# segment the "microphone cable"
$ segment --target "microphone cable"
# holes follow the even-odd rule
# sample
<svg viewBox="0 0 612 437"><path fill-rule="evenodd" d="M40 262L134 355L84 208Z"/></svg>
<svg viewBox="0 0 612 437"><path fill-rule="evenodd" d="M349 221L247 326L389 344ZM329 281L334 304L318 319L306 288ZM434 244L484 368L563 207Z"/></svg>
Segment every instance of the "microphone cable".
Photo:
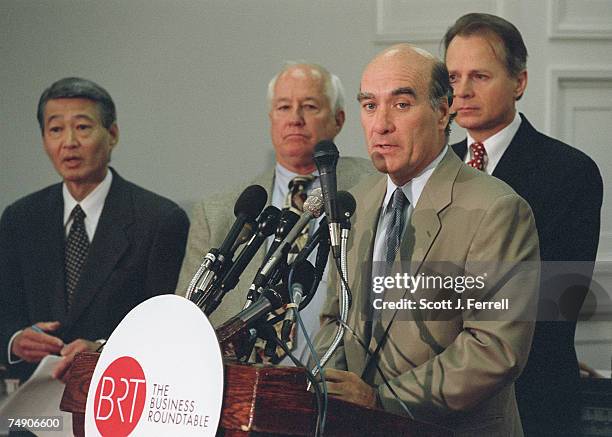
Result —
<svg viewBox="0 0 612 437"><path fill-rule="evenodd" d="M325 379L324 370L321 366L320 359L318 355L301 317L298 306L295 311L296 320L299 328L303 334L311 357L314 362L321 380L322 393L322 408L318 408L318 427L321 431L321 435L323 435L326 421L328 404L328 396L327 387ZM292 291L294 268L289 273L288 280L289 298L291 303L294 304ZM311 373L310 369L305 367L307 371L312 377L310 384L316 392L320 392L321 388L314 386L318 385L315 375ZM317 281L314 281L309 292L311 294L315 292L319 285Z"/></svg>
<svg viewBox="0 0 612 437"><path fill-rule="evenodd" d="M317 408L317 417L315 429L315 437L323 437L324 417L321 413L326 413L322 404L323 400L327 398L327 392L323 395L320 388L318 385L315 377L307 367L290 351L285 342L278 338L278 336L274 335L273 340L284 352L291 360L295 366L305 370L305 374L310 384L314 388Z"/></svg>
<svg viewBox="0 0 612 437"><path fill-rule="evenodd" d="M350 332L353 337L357 342L364 350L369 357L369 358L374 360L377 372L381 377L385 385L389 390L401 406L406 413L412 420L416 420L408 407L403 400L399 397L395 391L391 386L386 376L380 367L377 361L372 353L362 340L348 324L337 318L336 323L341 325Z"/></svg>

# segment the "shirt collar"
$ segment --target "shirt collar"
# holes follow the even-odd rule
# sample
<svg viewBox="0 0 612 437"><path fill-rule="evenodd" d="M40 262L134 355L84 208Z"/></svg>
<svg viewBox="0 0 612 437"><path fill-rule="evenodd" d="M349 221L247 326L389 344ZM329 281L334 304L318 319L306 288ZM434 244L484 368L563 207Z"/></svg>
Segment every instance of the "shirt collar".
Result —
<svg viewBox="0 0 612 437"><path fill-rule="evenodd" d="M284 196L288 193L288 187L289 183L294 177L303 175L291 171L286 168L277 162L275 169L275 184L279 189ZM320 182L316 183L319 179L319 173L318 169L317 169L310 174L316 177L316 178L313 184L309 191L319 186Z"/></svg>
<svg viewBox="0 0 612 437"><path fill-rule="evenodd" d="M442 160L449 149L446 145L440 153L423 171L401 187L398 187L394 184L389 176L387 176L387 189L382 205L384 212L386 209L396 188L401 188L413 208L416 206L426 184L437 166Z"/></svg>
<svg viewBox="0 0 612 437"><path fill-rule="evenodd" d="M482 142L485 148L488 160L485 169L488 174L492 173L495 167L508 147L519 128L521 123L521 118L518 111L516 111L515 116L511 123L495 134L483 141ZM468 132L467 135L467 145L468 149L466 154L466 158L465 162L468 162L471 158L469 147L475 141Z"/></svg>
<svg viewBox="0 0 612 437"><path fill-rule="evenodd" d="M70 219L70 215L75 206L79 204L85 213L86 219L90 219L92 222L97 223L100 216L107 196L109 192L113 177L111 171L107 169L107 174L101 183L96 186L81 202L77 202L70 193L65 183L63 183L62 191L64 203L64 219L63 223L65 227Z"/></svg>

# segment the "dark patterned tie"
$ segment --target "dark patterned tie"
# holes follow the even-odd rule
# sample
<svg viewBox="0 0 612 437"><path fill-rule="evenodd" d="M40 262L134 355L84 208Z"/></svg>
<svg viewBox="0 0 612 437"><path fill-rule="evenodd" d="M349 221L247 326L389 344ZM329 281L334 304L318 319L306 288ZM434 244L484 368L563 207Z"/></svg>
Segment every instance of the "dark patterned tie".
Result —
<svg viewBox="0 0 612 437"><path fill-rule="evenodd" d="M307 191L316 177L312 175L305 175L303 176L296 176L290 181L288 186L289 190L287 196L285 204L286 207L291 207L302 213L303 211L303 206L307 196ZM303 248L308 240L309 230L309 225L306 225L303 229L300 235L296 240L289 255L289 262L291 262Z"/></svg>
<svg viewBox="0 0 612 437"><path fill-rule="evenodd" d="M65 282L67 297L67 307L69 310L73 302L74 294L76 289L83 265L87 257L89 246L89 241L85 227L84 219L86 215L78 203L71 212L72 225L66 241L65 252Z"/></svg>
<svg viewBox="0 0 612 437"><path fill-rule="evenodd" d="M469 165L479 170L483 171L485 167L485 161L487 154L483 143L479 142L475 142L470 145L470 149L471 159L466 163Z"/></svg>
<svg viewBox="0 0 612 437"><path fill-rule="evenodd" d="M389 267L394 262L401 243L401 236L404 226L404 219L403 214L404 208L410 204L401 188L396 188L393 194L390 214L391 214L389 225L387 229L386 244L386 249L385 260Z"/></svg>

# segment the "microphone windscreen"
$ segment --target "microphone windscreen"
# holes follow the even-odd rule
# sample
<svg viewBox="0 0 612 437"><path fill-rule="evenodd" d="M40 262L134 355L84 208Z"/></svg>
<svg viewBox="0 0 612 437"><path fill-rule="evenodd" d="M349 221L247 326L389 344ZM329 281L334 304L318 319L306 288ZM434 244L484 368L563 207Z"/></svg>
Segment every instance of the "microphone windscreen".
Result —
<svg viewBox="0 0 612 437"><path fill-rule="evenodd" d="M323 203L323 196L321 188L315 188L310 194L304 203L303 206L304 211L307 211L311 213L313 217L318 218L323 211L324 204Z"/></svg>
<svg viewBox="0 0 612 437"><path fill-rule="evenodd" d="M235 203L234 212L236 217L242 214L246 216L248 221L254 221L263 209L267 201L267 192L261 185L251 185L244 190Z"/></svg>
<svg viewBox="0 0 612 437"><path fill-rule="evenodd" d="M341 219L349 219L354 213L356 209L356 203L355 199L349 192L345 191L338 191L337 195L338 209L339 215Z"/></svg>
<svg viewBox="0 0 612 437"><path fill-rule="evenodd" d="M305 261L296 266L294 270L292 281L294 284L299 283L303 286L304 294L308 293L314 282L314 267L309 261Z"/></svg>
<svg viewBox="0 0 612 437"><path fill-rule="evenodd" d="M277 229L281 214L281 211L277 208L269 204L263 211L260 215L258 221L258 231L267 237L275 233L276 229Z"/></svg>
<svg viewBox="0 0 612 437"><path fill-rule="evenodd" d="M333 141L329 140L323 140L316 144L313 155L315 162L319 162L323 160L327 161L328 159L334 161L338 159L339 153L337 148Z"/></svg>

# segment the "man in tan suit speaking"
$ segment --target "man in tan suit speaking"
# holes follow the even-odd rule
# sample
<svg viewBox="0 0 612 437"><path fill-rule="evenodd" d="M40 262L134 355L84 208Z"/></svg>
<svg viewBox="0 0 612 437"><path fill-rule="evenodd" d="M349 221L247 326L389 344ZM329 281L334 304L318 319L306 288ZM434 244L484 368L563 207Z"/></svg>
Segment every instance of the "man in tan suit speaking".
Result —
<svg viewBox="0 0 612 437"><path fill-rule="evenodd" d="M361 107L361 120L370 156L376 168L382 173L367 179L352 189L358 203L348 247L348 274L353 300L343 341L330 361L325 372L329 394L345 400L444 425L461 435L521 436L522 429L516 406L513 381L518 377L527 359L534 325L530 311L535 306L538 277L538 241L533 216L528 204L505 184L462 163L447 145L452 91L445 65L425 51L404 44L388 48L372 60L363 73L358 99ZM445 262L444 272L453 271L452 279L459 286L459 275L478 272L485 287L432 289L420 286L410 291L405 284L381 294L377 274L398 263L404 271L422 279L441 271L434 263ZM337 293L331 287L322 317L322 327L317 337L317 347L322 355L335 334L338 303ZM452 301L465 307L445 313L431 308L440 304L442 295L460 297ZM381 309L381 297L383 302L393 304L396 296L421 305L408 311L391 306ZM509 309L482 311L477 309L505 301Z"/></svg>

